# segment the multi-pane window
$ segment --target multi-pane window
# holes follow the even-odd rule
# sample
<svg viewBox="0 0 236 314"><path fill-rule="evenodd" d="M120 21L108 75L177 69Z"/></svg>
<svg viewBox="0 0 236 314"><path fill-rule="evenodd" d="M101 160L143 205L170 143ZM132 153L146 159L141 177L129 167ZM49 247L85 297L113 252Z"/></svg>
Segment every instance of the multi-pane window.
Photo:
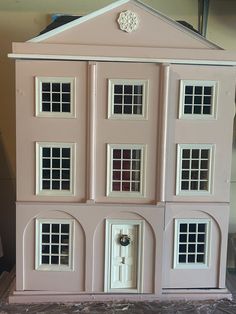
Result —
<svg viewBox="0 0 236 314"><path fill-rule="evenodd" d="M142 119L146 118L147 102L147 89L148 81L144 80L115 80L111 79L113 80L109 80L109 101L108 116L109 118L128 119Z"/></svg>
<svg viewBox="0 0 236 314"><path fill-rule="evenodd" d="M144 169L143 165L144 159L144 145L119 145L114 144L112 145L108 145L108 189L107 194L112 196L113 195L126 196L128 197L133 195L136 196L141 196L143 193L143 187Z"/></svg>
<svg viewBox="0 0 236 314"><path fill-rule="evenodd" d="M50 220L40 219L36 221L37 238L36 249L36 269L49 270L70 270L72 267L72 244L73 220Z"/></svg>
<svg viewBox="0 0 236 314"><path fill-rule="evenodd" d="M73 194L73 171L74 149L74 144L66 144L44 143L37 143L37 153L38 175L37 189L38 194L53 195L55 194L60 195Z"/></svg>
<svg viewBox="0 0 236 314"><path fill-rule="evenodd" d="M211 177L212 157L213 145L205 144L178 144L178 156L177 179L177 194L186 194L201 193L203 194L211 192Z"/></svg>
<svg viewBox="0 0 236 314"><path fill-rule="evenodd" d="M75 83L75 78L54 78L40 77L36 77L36 115L39 116L64 117L74 117L74 105Z"/></svg>
<svg viewBox="0 0 236 314"><path fill-rule="evenodd" d="M216 81L188 81L182 80L180 86L180 112L179 114L180 118L211 118L215 116L216 96Z"/></svg>
<svg viewBox="0 0 236 314"><path fill-rule="evenodd" d="M175 242L174 263L176 268L181 268L202 267L207 266L208 262L208 245L209 227L210 221L205 219L175 219Z"/></svg>

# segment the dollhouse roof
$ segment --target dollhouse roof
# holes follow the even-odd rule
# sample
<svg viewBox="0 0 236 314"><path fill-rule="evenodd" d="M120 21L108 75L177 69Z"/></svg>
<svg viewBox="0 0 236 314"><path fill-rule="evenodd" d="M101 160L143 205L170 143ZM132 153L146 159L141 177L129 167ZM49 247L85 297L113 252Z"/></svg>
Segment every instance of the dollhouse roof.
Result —
<svg viewBox="0 0 236 314"><path fill-rule="evenodd" d="M31 43L43 43L93 45L100 45L144 47L202 49L221 49L207 40L196 32L165 16L159 12L137 0L119 0L105 7L87 15L73 20L54 29L44 32L40 35L28 41ZM134 13L138 20L138 26L135 31L129 32L121 31L120 26L118 22L118 18L121 12L125 12L130 11Z"/></svg>

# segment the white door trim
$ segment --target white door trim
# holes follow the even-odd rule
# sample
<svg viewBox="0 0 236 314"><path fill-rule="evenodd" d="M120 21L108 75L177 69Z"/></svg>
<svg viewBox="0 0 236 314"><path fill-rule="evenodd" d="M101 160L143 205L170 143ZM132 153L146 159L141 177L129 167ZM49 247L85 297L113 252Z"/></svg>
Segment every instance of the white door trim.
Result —
<svg viewBox="0 0 236 314"><path fill-rule="evenodd" d="M143 253L144 231L144 220L132 220L110 219L106 219L105 226L105 262L104 267L105 265L104 272L104 292L109 292L116 293L114 292L123 293L123 292L130 293L142 293L143 289ZM111 289L111 257L110 259L111 253L111 238L112 225L134 225L138 226L138 241L137 264L137 280L136 289Z"/></svg>

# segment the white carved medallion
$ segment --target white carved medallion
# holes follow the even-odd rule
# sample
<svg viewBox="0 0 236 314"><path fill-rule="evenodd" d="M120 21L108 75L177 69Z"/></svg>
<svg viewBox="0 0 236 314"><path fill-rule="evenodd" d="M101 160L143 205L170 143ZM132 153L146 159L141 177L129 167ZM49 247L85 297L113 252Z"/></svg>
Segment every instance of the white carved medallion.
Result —
<svg viewBox="0 0 236 314"><path fill-rule="evenodd" d="M122 30L129 33L136 30L138 28L139 24L139 20L137 15L133 12L129 10L121 12L117 20L120 28Z"/></svg>

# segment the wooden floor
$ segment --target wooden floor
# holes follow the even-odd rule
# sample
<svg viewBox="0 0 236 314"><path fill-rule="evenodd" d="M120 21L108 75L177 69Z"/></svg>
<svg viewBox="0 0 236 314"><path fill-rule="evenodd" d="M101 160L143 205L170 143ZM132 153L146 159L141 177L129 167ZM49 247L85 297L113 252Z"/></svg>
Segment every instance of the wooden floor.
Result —
<svg viewBox="0 0 236 314"><path fill-rule="evenodd" d="M212 313L217 314L223 313L232 314L236 314L236 271L228 271L227 280L227 287L231 292L233 297L233 301L227 300L190 301L181 301L175 302L171 301L165 302L133 302L118 303L112 302L102 303L88 302L73 304L57 304L53 303L49 304L32 304L22 305L8 304L7 299L8 295L11 290L14 283L14 270L10 273L3 273L0 278L0 314L13 313L22 313L37 314L51 313L55 314L74 313L86 313L97 314L95 313L121 314L125 313L130 314L137 314L142 313L147 314L151 313L176 314L208 314Z"/></svg>

